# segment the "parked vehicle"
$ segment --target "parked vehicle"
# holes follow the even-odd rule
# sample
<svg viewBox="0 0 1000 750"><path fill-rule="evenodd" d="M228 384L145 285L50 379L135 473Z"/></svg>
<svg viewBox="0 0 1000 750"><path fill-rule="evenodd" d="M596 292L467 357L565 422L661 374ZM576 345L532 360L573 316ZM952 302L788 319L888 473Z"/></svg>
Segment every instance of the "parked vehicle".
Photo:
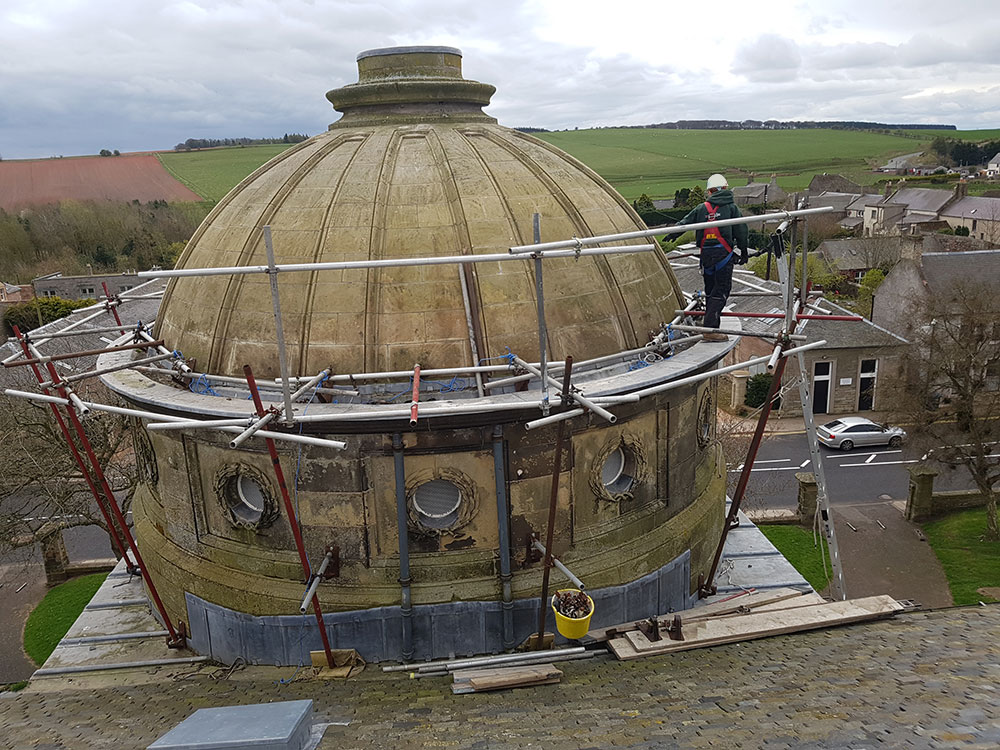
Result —
<svg viewBox="0 0 1000 750"><path fill-rule="evenodd" d="M818 441L827 447L844 450L850 450L857 446L886 445L891 448L898 448L906 437L905 431L899 427L879 424L863 417L844 417L825 424L817 428Z"/></svg>

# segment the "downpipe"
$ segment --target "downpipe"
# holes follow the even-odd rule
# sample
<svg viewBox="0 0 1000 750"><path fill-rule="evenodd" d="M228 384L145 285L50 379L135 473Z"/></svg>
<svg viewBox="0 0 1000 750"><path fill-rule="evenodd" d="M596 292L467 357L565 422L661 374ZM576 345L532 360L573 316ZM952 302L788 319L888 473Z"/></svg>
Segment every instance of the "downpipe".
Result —
<svg viewBox="0 0 1000 750"><path fill-rule="evenodd" d="M393 440L398 536L398 544L400 563L399 581L401 588L402 640L402 657L405 662L413 658L411 581L408 546L408 534L403 447L402 439L400 433L394 433Z"/></svg>
<svg viewBox="0 0 1000 750"><path fill-rule="evenodd" d="M493 453L497 509L500 576L502 587L502 643L504 650L511 650L514 645L513 618L513 602L511 580L509 513L506 485L505 459L503 448L503 429L498 425L493 427Z"/></svg>

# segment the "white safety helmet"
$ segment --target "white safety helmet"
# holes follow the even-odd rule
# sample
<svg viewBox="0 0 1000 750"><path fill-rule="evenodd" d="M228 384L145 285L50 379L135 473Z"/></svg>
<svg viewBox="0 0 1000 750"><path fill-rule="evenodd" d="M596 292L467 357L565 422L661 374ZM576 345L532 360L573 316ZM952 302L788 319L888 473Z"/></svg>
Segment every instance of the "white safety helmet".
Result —
<svg viewBox="0 0 1000 750"><path fill-rule="evenodd" d="M708 192L724 189L728 188L728 183L725 177L721 174L715 173L708 178L706 188Z"/></svg>

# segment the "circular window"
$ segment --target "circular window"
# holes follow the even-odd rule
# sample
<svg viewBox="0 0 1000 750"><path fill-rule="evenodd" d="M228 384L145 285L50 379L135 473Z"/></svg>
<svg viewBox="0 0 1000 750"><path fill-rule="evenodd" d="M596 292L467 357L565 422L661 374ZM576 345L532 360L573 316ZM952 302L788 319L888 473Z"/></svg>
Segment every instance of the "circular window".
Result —
<svg viewBox="0 0 1000 750"><path fill-rule="evenodd" d="M441 479L436 479L417 486L411 499L419 521L423 526L433 529L447 529L453 526L458 520L462 497L461 489L451 482Z"/></svg>
<svg viewBox="0 0 1000 750"><path fill-rule="evenodd" d="M231 503L230 508L232 513L245 523L250 524L256 524L260 521L265 505L264 490L257 481L246 474L240 474L236 482L236 497L237 503Z"/></svg>
<svg viewBox="0 0 1000 750"><path fill-rule="evenodd" d="M256 529L271 525L278 515L277 504L269 482L263 474L250 466L241 464L224 468L216 478L216 491L230 521L235 526Z"/></svg>
<svg viewBox="0 0 1000 750"><path fill-rule="evenodd" d="M636 465L634 453L623 445L618 445L605 460L601 469L601 482L607 492L612 496L621 495L628 492L635 483Z"/></svg>

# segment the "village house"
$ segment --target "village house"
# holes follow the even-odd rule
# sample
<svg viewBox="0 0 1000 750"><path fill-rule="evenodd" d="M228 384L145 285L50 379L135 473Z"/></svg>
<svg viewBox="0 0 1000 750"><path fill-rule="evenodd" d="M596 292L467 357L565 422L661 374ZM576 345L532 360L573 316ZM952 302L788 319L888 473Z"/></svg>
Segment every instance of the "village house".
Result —
<svg viewBox="0 0 1000 750"><path fill-rule="evenodd" d="M995 283L1000 277L1000 249L959 252L925 252L916 257L904 257L894 266L877 290L873 304L873 321L900 336L910 337L921 321L929 299L952 293L966 283Z"/></svg>
<svg viewBox="0 0 1000 750"><path fill-rule="evenodd" d="M1000 245L1000 198L965 196L947 206L941 213L941 218L947 222L951 228L964 227L969 230L969 236L983 240L995 246Z"/></svg>
<svg viewBox="0 0 1000 750"><path fill-rule="evenodd" d="M873 237L865 238L831 239L821 243L816 252L824 260L831 270L856 282L860 282L866 273L873 268L889 269L900 258L900 241L898 237Z"/></svg>
<svg viewBox="0 0 1000 750"><path fill-rule="evenodd" d="M953 192L928 188L913 188L901 187L876 203L865 206L864 213L863 232L866 237L884 234L894 235L914 233L918 231L934 231L941 228L947 228L948 224L941 217L941 212L951 203L967 195L967 184L959 181Z"/></svg>
<svg viewBox="0 0 1000 750"><path fill-rule="evenodd" d="M995 178L1000 177L1000 153L996 153L987 163L986 176L989 178Z"/></svg>
<svg viewBox="0 0 1000 750"><path fill-rule="evenodd" d="M812 340L826 339L826 345L806 352L804 356L813 395L813 414L831 414L882 411L893 407L892 398L902 368L902 355L908 342L903 338L870 321L841 321L808 320L802 326ZM726 312L781 313L780 284L762 280L747 271L739 270L734 273L733 290ZM726 364L732 364L772 353L773 345L764 339L743 337L727 359ZM672 263L674 272L683 289L697 289L702 282L697 265ZM743 318L740 322L743 330L753 333L777 332L784 325L781 319ZM742 403L746 378L767 371L764 364L751 367L733 378L733 403ZM797 390L791 390L782 401L776 416L789 417L803 414ZM831 301L822 298L816 303L824 312L834 315L855 315ZM794 360L785 372L783 387L794 383L798 374ZM774 296L740 296L741 292L757 292L772 291ZM734 318L724 316L722 329Z"/></svg>
<svg viewBox="0 0 1000 750"><path fill-rule="evenodd" d="M755 175L751 173L747 180L747 184L742 186L730 186L737 206L758 205L780 205L784 203L789 194L778 185L776 175L771 175L770 181L765 183L756 181Z"/></svg>
<svg viewBox="0 0 1000 750"><path fill-rule="evenodd" d="M80 276L63 276L61 271L34 279L33 284L38 297L58 297L69 300L96 299L104 294L103 284L107 284L109 293L113 296L129 291L140 283L134 273L103 274Z"/></svg>

